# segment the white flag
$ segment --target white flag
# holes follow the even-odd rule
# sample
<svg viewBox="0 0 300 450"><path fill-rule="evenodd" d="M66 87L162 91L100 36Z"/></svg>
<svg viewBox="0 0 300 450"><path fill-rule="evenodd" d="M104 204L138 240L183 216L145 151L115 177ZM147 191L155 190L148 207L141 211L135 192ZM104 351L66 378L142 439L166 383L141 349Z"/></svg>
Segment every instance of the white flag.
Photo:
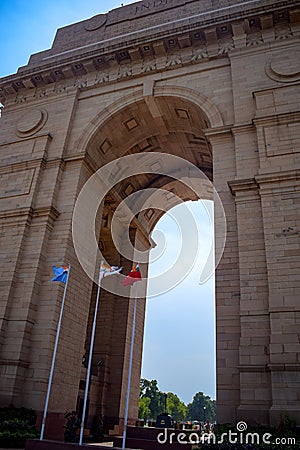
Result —
<svg viewBox="0 0 300 450"><path fill-rule="evenodd" d="M122 268L123 267L119 268L118 266L110 266L103 263L102 262L100 269L101 275L102 273L102 278L106 277L107 276L113 275L121 272Z"/></svg>

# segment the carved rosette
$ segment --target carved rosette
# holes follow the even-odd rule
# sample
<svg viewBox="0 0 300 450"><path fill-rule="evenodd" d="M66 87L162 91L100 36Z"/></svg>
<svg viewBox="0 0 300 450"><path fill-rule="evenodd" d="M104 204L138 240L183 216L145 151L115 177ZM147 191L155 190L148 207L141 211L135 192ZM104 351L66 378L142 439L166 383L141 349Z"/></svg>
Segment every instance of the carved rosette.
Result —
<svg viewBox="0 0 300 450"><path fill-rule="evenodd" d="M30 136L34 134L40 130L45 124L47 120L47 113L45 110L34 108L36 109L32 109L21 116L16 125L16 134L20 137L25 137Z"/></svg>
<svg viewBox="0 0 300 450"><path fill-rule="evenodd" d="M102 15L97 15L93 17L86 22L85 27L84 27L86 31L95 31L104 26L107 20L107 14L100 14Z"/></svg>

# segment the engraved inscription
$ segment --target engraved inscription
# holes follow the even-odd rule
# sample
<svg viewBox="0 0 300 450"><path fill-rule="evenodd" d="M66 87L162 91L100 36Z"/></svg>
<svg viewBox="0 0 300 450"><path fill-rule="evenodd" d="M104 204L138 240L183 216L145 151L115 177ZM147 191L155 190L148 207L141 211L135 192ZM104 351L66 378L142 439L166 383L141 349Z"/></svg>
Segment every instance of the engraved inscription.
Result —
<svg viewBox="0 0 300 450"><path fill-rule="evenodd" d="M141 5L136 6L136 11L135 9L136 14L147 11L152 10L150 9L154 8L167 5L170 3L170 0L153 0L144 3Z"/></svg>

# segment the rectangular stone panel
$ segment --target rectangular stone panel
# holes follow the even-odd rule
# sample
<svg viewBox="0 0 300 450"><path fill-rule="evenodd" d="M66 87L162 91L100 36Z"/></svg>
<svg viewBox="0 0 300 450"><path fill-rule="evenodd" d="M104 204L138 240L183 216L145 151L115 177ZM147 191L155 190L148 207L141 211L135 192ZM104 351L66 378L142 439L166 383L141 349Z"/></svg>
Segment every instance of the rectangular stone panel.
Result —
<svg viewBox="0 0 300 450"><path fill-rule="evenodd" d="M27 170L12 173L4 174L0 175L0 197L1 199L23 195L29 194L31 187L35 169Z"/></svg>
<svg viewBox="0 0 300 450"><path fill-rule="evenodd" d="M266 127L264 129L265 140L266 152L269 157L300 152L300 122L295 123L290 123L272 126Z"/></svg>
<svg viewBox="0 0 300 450"><path fill-rule="evenodd" d="M2 160L20 155L31 154L33 150L34 142L33 140L29 140L27 141L23 141L10 143L2 145L0 145L0 159Z"/></svg>
<svg viewBox="0 0 300 450"><path fill-rule="evenodd" d="M282 86L272 89L270 89L255 91L253 93L255 99L256 109L256 118L268 116L288 113L295 112L299 111L299 97L300 89L299 85L295 85L291 86Z"/></svg>

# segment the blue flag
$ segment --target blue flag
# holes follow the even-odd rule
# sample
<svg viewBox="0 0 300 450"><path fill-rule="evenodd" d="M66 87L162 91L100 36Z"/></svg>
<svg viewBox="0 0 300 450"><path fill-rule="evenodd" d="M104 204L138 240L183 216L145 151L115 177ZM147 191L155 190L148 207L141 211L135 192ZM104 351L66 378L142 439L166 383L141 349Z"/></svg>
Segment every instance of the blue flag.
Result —
<svg viewBox="0 0 300 450"><path fill-rule="evenodd" d="M52 281L57 281L61 282L66 283L68 275L69 268L68 266L64 266L57 268L56 266L52 266L53 271L56 277L52 278Z"/></svg>

